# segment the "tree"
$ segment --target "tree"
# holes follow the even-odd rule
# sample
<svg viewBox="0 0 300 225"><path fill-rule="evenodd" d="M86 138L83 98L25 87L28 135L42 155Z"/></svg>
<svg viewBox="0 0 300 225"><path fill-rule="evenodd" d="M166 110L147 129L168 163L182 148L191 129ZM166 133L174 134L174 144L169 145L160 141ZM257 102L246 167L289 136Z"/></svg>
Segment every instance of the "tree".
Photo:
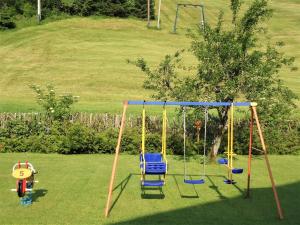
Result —
<svg viewBox="0 0 300 225"><path fill-rule="evenodd" d="M217 23L214 27L207 23L205 25L205 29L200 29L191 35L192 39L191 50L198 61L197 70L196 74L183 79L177 75L176 69L180 60L180 54L170 55L165 56L165 59L160 63L156 69L150 69L146 62L143 58L138 59L134 64L147 74L147 78L144 83L144 87L155 91L155 99L171 100L231 102L240 99L257 102L259 112L265 121L272 122L287 117L295 105L292 101L298 97L284 85L278 74L280 70L283 66L288 66L292 69L296 69L292 65L294 58L286 56L278 50L283 44L283 42L272 44L270 40L265 39L267 31L264 22L272 16L272 10L269 8L267 0L254 0L242 15L240 11L242 4L240 0L231 0L230 6L232 14L232 19L230 24L225 27L223 19L223 12L220 12ZM217 108L218 113L217 116L211 115L218 123L218 127L216 131L212 145L211 154L212 158L216 156L221 143L223 134L226 132L228 107Z"/></svg>
<svg viewBox="0 0 300 225"><path fill-rule="evenodd" d="M13 21L14 10L10 7L4 4L2 8L0 3L0 30L11 29L12 29L16 27L16 25Z"/></svg>
<svg viewBox="0 0 300 225"><path fill-rule="evenodd" d="M59 96L57 96L52 85L47 85L46 90L44 90L38 86L36 85L30 85L31 89L33 89L36 94L37 103L44 109L47 116L50 120L51 121L63 121L70 118L72 105L78 101L79 96L74 96L71 94L67 94Z"/></svg>

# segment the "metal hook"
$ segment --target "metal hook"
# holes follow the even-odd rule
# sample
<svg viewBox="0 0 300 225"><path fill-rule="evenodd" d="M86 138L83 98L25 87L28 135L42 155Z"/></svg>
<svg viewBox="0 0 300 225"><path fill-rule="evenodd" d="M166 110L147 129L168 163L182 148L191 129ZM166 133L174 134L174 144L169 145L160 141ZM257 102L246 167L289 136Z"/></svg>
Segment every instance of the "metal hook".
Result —
<svg viewBox="0 0 300 225"><path fill-rule="evenodd" d="M145 105L145 102L147 101L143 100L143 109Z"/></svg>
<svg viewBox="0 0 300 225"><path fill-rule="evenodd" d="M166 99L164 102L163 108L165 109L166 103Z"/></svg>

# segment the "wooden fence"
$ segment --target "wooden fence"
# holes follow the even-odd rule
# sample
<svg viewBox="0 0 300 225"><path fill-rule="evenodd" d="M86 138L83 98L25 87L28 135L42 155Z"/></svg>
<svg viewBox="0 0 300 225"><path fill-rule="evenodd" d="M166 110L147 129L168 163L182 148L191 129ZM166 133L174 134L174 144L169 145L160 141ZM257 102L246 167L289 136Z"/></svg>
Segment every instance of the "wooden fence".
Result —
<svg viewBox="0 0 300 225"><path fill-rule="evenodd" d="M94 129L97 131L99 131L110 128L119 128L121 121L121 115L116 114L100 113L92 113L81 112L72 114L69 120L72 124L77 122ZM5 128L9 121L18 120L30 123L31 122L41 122L45 121L45 114L39 113L0 113L0 127ZM161 130L161 116L148 116L146 119L146 123L147 127L150 131L156 131ZM132 115L128 115L126 119L126 126L132 128L136 127L140 129L142 122L141 116ZM172 129L174 133L182 129L182 121L178 121L175 117L172 118L168 118L168 127ZM297 128L299 125L299 120L293 120L289 121L283 121L288 125L289 129L296 126ZM235 118L235 126L244 125L245 120L239 118ZM211 124L210 122L209 126L215 128L216 124ZM262 123L263 126L267 124Z"/></svg>
<svg viewBox="0 0 300 225"><path fill-rule="evenodd" d="M87 113L81 112L72 114L69 120L72 123L80 123L92 128L98 131L103 130L109 128L119 128L121 121L121 115L104 113L105 114L95 113ZM9 121L19 120L25 122L31 123L32 122L41 122L45 121L45 114L39 113L0 113L0 127L5 128ZM157 116L149 116L146 120L149 129L157 130L161 128L161 117ZM126 126L131 128L136 127L140 127L142 122L141 116L128 115L126 119ZM170 123L176 124L175 119L171 119Z"/></svg>

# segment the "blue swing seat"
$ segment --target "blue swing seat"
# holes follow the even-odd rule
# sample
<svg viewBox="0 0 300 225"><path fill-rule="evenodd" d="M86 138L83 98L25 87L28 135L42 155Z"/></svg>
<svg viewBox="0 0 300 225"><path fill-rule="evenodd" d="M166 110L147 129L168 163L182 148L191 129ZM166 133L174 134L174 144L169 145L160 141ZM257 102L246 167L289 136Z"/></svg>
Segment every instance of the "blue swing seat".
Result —
<svg viewBox="0 0 300 225"><path fill-rule="evenodd" d="M233 180L227 179L223 181L225 182L223 183L228 184L235 184L237 183Z"/></svg>
<svg viewBox="0 0 300 225"><path fill-rule="evenodd" d="M155 187L159 187L164 186L164 181L162 180L143 180L142 182L141 180L141 184L142 186Z"/></svg>
<svg viewBox="0 0 300 225"><path fill-rule="evenodd" d="M189 184L204 184L205 182L205 180L204 179L194 180L190 180L184 179L184 183Z"/></svg>
<svg viewBox="0 0 300 225"><path fill-rule="evenodd" d="M232 168L232 173L235 174L239 174L243 173L243 169L241 168L234 168L233 170Z"/></svg>
<svg viewBox="0 0 300 225"><path fill-rule="evenodd" d="M140 154L140 167L142 170L143 174L156 174L161 175L166 174L167 169L167 165L163 160L162 154L160 153L148 153L144 154L144 159L142 154ZM145 164L145 169L144 166L144 162ZM145 161L143 160L145 159Z"/></svg>
<svg viewBox="0 0 300 225"><path fill-rule="evenodd" d="M218 161L219 164L226 164L227 165L228 164L228 160L224 158L220 158Z"/></svg>

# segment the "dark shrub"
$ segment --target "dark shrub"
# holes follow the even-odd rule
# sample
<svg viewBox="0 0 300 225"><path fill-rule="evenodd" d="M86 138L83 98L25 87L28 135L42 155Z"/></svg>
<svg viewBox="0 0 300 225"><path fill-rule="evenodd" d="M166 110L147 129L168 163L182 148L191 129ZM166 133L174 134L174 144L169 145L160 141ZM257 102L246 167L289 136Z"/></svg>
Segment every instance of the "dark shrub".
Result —
<svg viewBox="0 0 300 225"><path fill-rule="evenodd" d="M0 9L0 29L12 29L16 27L16 25L13 21L14 9L5 5L4 7Z"/></svg>

